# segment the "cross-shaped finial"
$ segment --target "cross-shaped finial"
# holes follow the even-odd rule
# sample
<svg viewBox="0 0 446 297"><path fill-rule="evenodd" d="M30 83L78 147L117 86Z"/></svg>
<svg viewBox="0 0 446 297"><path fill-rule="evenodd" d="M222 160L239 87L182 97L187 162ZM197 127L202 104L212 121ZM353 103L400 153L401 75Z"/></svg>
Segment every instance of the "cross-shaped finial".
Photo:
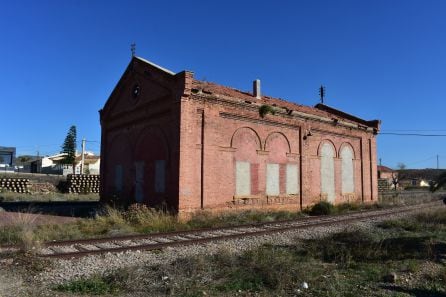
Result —
<svg viewBox="0 0 446 297"><path fill-rule="evenodd" d="M136 44L134 43L131 44L131 50L132 56L133 58L136 54Z"/></svg>

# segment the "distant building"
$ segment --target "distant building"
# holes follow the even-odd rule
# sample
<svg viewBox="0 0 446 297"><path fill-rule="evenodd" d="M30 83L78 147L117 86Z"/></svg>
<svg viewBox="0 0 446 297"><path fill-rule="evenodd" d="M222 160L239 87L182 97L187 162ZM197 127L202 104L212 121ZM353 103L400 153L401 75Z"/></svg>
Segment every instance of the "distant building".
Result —
<svg viewBox="0 0 446 297"><path fill-rule="evenodd" d="M141 202L151 207L162 206L181 212L187 212L203 209L223 210L231 208L267 208L297 210L323 200L335 203L359 201L368 202L376 201L378 197L376 153L376 136L380 128L380 120L364 120L323 104L309 107L262 95L259 80L254 81L252 92L241 91L228 87L195 79L193 72L185 71L174 73L139 57L134 56L100 113L102 131L101 142L101 200L128 203Z"/></svg>
<svg viewBox="0 0 446 297"><path fill-rule="evenodd" d="M391 189L395 189L395 184L394 184L398 179L398 171L392 169L388 167L380 165L377 166L378 177L379 191L383 191Z"/></svg>
<svg viewBox="0 0 446 297"><path fill-rule="evenodd" d="M32 172L31 169L33 162L39 160L40 158L39 156L27 155L23 155L15 158L15 171L17 172L21 172L28 173Z"/></svg>
<svg viewBox="0 0 446 297"><path fill-rule="evenodd" d="M14 147L0 147L0 171L14 171L15 162L16 148Z"/></svg>
<svg viewBox="0 0 446 297"><path fill-rule="evenodd" d="M55 174L66 175L73 173L73 166L70 164L63 164L62 161L66 155L64 153L60 153L52 156L47 156L31 162L31 172L34 173ZM100 174L100 156L95 155L91 152L87 152L84 156L84 167L83 174ZM81 162L82 158L81 154L76 154L75 163L75 174L81 174Z"/></svg>
<svg viewBox="0 0 446 297"><path fill-rule="evenodd" d="M442 169L406 169L398 171L399 175L399 185L404 188L413 187L429 187L431 183L435 182L440 175L446 172L446 170Z"/></svg>

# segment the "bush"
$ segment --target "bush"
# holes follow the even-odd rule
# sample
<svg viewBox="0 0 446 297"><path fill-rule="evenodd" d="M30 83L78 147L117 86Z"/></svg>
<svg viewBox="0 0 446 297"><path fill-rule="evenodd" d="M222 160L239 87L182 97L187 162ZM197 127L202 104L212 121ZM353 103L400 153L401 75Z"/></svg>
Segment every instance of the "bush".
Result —
<svg viewBox="0 0 446 297"><path fill-rule="evenodd" d="M360 205L356 203L343 203L336 205L336 207L335 207L338 213L341 213L353 211L359 211L357 210L361 209L361 205Z"/></svg>
<svg viewBox="0 0 446 297"><path fill-rule="evenodd" d="M312 206L308 212L308 214L313 216L322 215L329 215L334 213L334 207L332 203L325 201L320 201L320 202Z"/></svg>
<svg viewBox="0 0 446 297"><path fill-rule="evenodd" d="M116 282L118 280L113 276L104 277L98 276L94 276L90 278L77 280L56 286L54 289L61 292L67 292L79 294L84 295L98 295L115 294L121 291L120 282Z"/></svg>
<svg viewBox="0 0 446 297"><path fill-rule="evenodd" d="M127 211L122 214L127 223L134 227L137 231L145 233L150 232L165 232L179 230L186 228L179 223L177 217L165 211L156 209L150 208L143 204L133 204L129 206Z"/></svg>
<svg viewBox="0 0 446 297"><path fill-rule="evenodd" d="M259 114L262 118L269 113L273 115L275 115L276 111L277 110L273 107L268 105L262 105L259 109Z"/></svg>

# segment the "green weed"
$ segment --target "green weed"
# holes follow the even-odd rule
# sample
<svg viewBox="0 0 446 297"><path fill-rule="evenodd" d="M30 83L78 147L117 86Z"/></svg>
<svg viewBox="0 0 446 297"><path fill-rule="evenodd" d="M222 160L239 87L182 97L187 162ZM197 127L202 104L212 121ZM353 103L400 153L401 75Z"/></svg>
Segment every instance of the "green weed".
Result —
<svg viewBox="0 0 446 297"><path fill-rule="evenodd" d="M61 284L54 287L54 290L62 292L66 292L79 294L84 295L104 295L109 294L116 295L124 289L124 284L127 279L127 272L124 270L105 276L100 276L96 275L89 278L87 278L71 281L67 283Z"/></svg>

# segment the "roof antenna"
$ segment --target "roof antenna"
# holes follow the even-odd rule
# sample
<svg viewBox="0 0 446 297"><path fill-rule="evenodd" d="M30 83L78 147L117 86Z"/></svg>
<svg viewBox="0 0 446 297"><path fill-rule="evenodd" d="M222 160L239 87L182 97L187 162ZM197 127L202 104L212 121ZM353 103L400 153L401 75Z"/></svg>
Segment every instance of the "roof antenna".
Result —
<svg viewBox="0 0 446 297"><path fill-rule="evenodd" d="M324 104L324 100L326 92L325 88L322 84L319 89L319 93L321 102L321 104Z"/></svg>
<svg viewBox="0 0 446 297"><path fill-rule="evenodd" d="M131 45L131 50L132 56L133 58L136 54L136 44L133 42Z"/></svg>

